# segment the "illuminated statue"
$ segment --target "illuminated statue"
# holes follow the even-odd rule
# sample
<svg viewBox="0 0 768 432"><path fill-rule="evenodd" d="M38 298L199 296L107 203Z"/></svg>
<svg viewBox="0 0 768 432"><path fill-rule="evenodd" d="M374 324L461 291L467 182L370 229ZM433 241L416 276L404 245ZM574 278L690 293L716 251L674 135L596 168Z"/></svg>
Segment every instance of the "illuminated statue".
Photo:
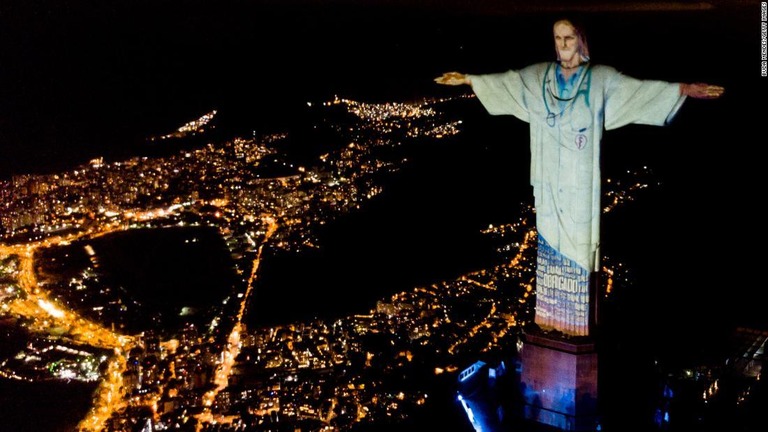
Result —
<svg viewBox="0 0 768 432"><path fill-rule="evenodd" d="M558 61L534 64L523 69L477 76L450 71L435 79L436 83L448 85L469 85L488 112L493 115L512 115L530 124L531 180L535 200L538 247L536 289L537 294L535 321L542 329L555 329L569 335L584 336L589 334L589 304L591 280L599 267L601 195L600 142L604 130L611 130L631 123L662 126L670 122L686 98L712 99L720 97L724 91L723 87L699 83L686 84L634 79L622 74L612 67L591 63L584 31L569 20L559 20L552 26Z"/></svg>

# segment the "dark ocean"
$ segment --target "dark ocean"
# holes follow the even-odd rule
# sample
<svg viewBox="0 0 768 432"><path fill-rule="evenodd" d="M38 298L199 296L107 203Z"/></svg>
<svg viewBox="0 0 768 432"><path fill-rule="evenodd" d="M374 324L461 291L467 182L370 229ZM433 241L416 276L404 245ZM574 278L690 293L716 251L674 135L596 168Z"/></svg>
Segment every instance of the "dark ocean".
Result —
<svg viewBox="0 0 768 432"><path fill-rule="evenodd" d="M361 6L336 1L323 6L313 2L161 1L79 2L4 2L0 7L0 180L23 173L46 173L69 169L100 155L111 161L156 152L145 140L149 136L167 133L213 109L219 110L215 139L300 129L301 109L308 101L323 101L337 96L365 102L408 101L456 93L457 89L437 86L431 80L445 71L494 72L552 59L551 23L567 12L551 9L536 11L504 6L499 2L471 10L458 1L444 7L381 1ZM640 362L656 355L686 357L722 340L737 324L766 328L766 294L759 277L757 242L759 227L758 161L763 139L767 78L760 76L759 2L746 1L695 10L620 11L615 9L592 12L579 8L587 25L593 62L609 64L637 78L721 84L727 91L720 101L688 101L672 125L662 128L631 126L606 133L603 143L603 174L608 177L639 166L651 166L661 185L604 218L604 253L630 266L636 281L613 316L613 332L633 342L626 352ZM485 226L512 221L519 202L529 199L527 126L512 118L487 116L479 105L469 103L462 137L448 146L431 145L412 150L411 162L385 185L385 191L360 212L340 218L321 233L322 250L299 256L266 257L250 320L258 325L367 312L380 299L412 287L448 279L482 267L495 258L490 243L478 233ZM67 430L48 427L71 423L72 412L88 408L69 391L46 386L44 390L2 382L0 400L15 402L0 409L0 430ZM307 300L281 309L299 294ZM34 418L46 418L46 427L34 426Z"/></svg>

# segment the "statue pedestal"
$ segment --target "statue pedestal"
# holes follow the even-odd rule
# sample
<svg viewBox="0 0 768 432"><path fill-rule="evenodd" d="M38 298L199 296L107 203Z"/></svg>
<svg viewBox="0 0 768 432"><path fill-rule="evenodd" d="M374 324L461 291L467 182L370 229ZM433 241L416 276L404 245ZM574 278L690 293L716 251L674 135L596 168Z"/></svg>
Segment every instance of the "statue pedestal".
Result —
<svg viewBox="0 0 768 432"><path fill-rule="evenodd" d="M542 334L526 334L521 352L521 371L520 382L523 404L521 413L524 419L547 425L565 431L595 431L598 423L597 401L598 393L598 358L594 342L584 338L585 342L574 342L570 340L552 337Z"/></svg>

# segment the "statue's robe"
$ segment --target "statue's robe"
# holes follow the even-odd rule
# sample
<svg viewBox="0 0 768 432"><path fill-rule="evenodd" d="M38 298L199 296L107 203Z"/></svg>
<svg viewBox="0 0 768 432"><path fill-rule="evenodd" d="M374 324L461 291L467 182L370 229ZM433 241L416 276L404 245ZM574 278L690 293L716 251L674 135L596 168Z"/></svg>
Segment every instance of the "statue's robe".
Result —
<svg viewBox="0 0 768 432"><path fill-rule="evenodd" d="M530 180L533 189L539 245L537 262L536 311L535 323L546 329L556 329L570 335L589 335L589 298L590 280L599 268L601 196L600 145L603 132L629 124L664 125L671 121L684 101L678 83L636 79L622 74L612 67L601 65L584 65L579 69L577 80L570 86L564 86L562 78L558 81L559 66L555 63L538 63L522 69L493 74L469 75L474 93L491 115L512 115L529 124L531 161Z"/></svg>

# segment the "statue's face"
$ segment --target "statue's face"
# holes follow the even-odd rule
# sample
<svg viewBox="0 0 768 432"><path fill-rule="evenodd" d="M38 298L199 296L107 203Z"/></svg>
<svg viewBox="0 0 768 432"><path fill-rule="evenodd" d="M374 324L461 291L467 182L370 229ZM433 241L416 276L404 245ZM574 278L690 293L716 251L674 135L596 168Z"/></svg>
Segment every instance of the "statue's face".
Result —
<svg viewBox="0 0 768 432"><path fill-rule="evenodd" d="M579 51L579 38L573 26L565 20L554 24L554 40L558 56L561 62L566 63L577 64L581 62Z"/></svg>

